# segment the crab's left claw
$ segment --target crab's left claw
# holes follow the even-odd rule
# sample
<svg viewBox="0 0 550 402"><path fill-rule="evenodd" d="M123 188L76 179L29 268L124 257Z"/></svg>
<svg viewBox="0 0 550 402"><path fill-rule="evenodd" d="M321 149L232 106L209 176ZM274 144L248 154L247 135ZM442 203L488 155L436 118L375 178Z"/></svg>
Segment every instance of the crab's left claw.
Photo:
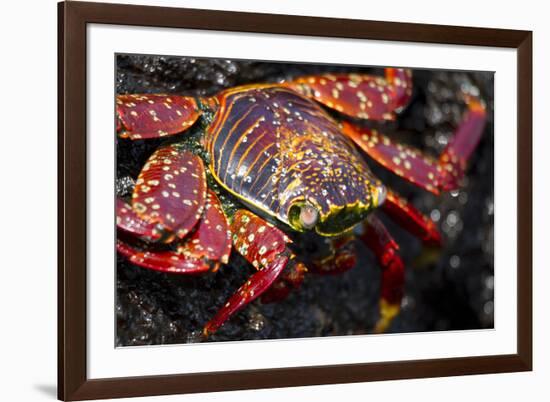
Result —
<svg viewBox="0 0 550 402"><path fill-rule="evenodd" d="M354 118L377 120L395 120L395 112L403 108L408 102L412 92L411 71L406 69L387 68L385 77L362 74L328 74L300 77L296 79L282 84L293 89L305 96L313 99L327 107Z"/></svg>
<svg viewBox="0 0 550 402"><path fill-rule="evenodd" d="M234 248L239 253L258 270L242 285L208 323L204 327L202 334L206 337L218 330L227 320L246 305L266 293L281 275L287 266L290 270L289 279L298 284L302 282L300 276L304 270L303 266L295 261L286 244L291 242L282 231L247 210L239 210L235 213L231 226Z"/></svg>

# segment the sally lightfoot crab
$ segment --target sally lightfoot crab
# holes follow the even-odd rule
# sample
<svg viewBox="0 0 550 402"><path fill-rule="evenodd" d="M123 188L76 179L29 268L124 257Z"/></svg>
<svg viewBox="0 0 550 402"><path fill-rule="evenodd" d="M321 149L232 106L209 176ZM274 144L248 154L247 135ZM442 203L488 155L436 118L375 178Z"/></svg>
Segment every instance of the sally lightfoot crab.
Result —
<svg viewBox="0 0 550 402"><path fill-rule="evenodd" d="M435 194L457 188L471 154L479 141L485 122L484 102L464 93L467 110L451 141L438 159L423 155L416 149L398 143L376 130L363 127L357 120L393 120L406 105L411 95L411 71L388 67L385 77L351 74L328 74L303 77L277 84L248 85L227 89L208 99L159 94L117 96L117 130L121 138L140 140L167 137L142 168L129 201L117 199L118 252L138 266L165 272L196 274L211 271L228 262L232 250L245 258L256 270L204 327L204 336L214 332L239 309L259 297L265 302L279 300L301 284L306 271L336 273L352 268L356 262L351 241L357 237L374 252L382 270L379 320L374 331L384 331L399 311L404 285L404 265L398 253L399 247L377 215L381 210L429 246L440 246L441 238L434 224L403 198L387 188L369 169L365 155L399 176ZM308 230L328 239L331 247L324 257L305 263L295 255L291 238L300 240L300 234ZM346 120L338 121L326 110L332 110ZM199 134L190 134L192 125Z"/></svg>

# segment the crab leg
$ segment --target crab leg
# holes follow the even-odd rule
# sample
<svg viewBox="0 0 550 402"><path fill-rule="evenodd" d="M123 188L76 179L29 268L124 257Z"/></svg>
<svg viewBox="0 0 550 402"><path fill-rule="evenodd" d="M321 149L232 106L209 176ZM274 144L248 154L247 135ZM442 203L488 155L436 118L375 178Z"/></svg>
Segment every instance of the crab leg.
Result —
<svg viewBox="0 0 550 402"><path fill-rule="evenodd" d="M361 74L328 74L300 77L282 85L292 88L303 95L314 99L325 106L355 118L375 120L395 120L395 112L403 108L408 102L412 93L411 71L406 69L392 68L386 68L386 77Z"/></svg>
<svg viewBox="0 0 550 402"><path fill-rule="evenodd" d="M405 199L401 197L394 192L388 190L385 201L382 205L382 210L386 213L397 223L402 227L421 240L425 245L430 246L440 247L442 243L441 235L433 221L424 215Z"/></svg>
<svg viewBox="0 0 550 402"><path fill-rule="evenodd" d="M290 240L282 231L247 210L238 210L235 214L231 225L234 249L258 270L229 299L226 303L206 325L203 330L204 336L208 336L217 330L227 320L246 305L265 293L280 276L287 265L294 266L293 256L287 246Z"/></svg>
<svg viewBox="0 0 550 402"><path fill-rule="evenodd" d="M460 125L439 159L433 158L412 147L392 142L390 138L374 129L356 126L348 122L342 122L342 131L357 144L362 150L379 163L397 175L437 195L442 191L448 191L458 188L469 158L480 140L485 124L486 110L481 102L471 97L466 97L468 108Z"/></svg>
<svg viewBox="0 0 550 402"><path fill-rule="evenodd" d="M443 169L443 173L440 178L440 187L445 191L449 191L457 188L464 174L469 159L479 142L485 126L486 120L486 110L485 106L481 101L474 97L466 95L465 99L468 109L461 123L456 130L453 136L442 153L439 159L439 164Z"/></svg>
<svg viewBox="0 0 550 402"><path fill-rule="evenodd" d="M231 239L228 222L224 214L219 200L213 192L209 190L207 198L205 211L195 231L190 235L174 250L168 250L156 251L152 250L142 251L137 247L118 239L117 244L117 251L126 257L134 264L142 267L164 272L180 273L184 274L205 272L209 270L214 262L215 267L220 263L227 263L231 249Z"/></svg>
<svg viewBox="0 0 550 402"><path fill-rule="evenodd" d="M176 134L182 132L188 128L196 121L200 114L195 98L175 95L144 94L142 95L118 95L116 99L117 129L121 138L129 138L133 140L155 138Z"/></svg>
<svg viewBox="0 0 550 402"><path fill-rule="evenodd" d="M398 252L399 246L376 215L371 214L365 224L365 232L360 236L362 240L373 252L377 258L382 269L380 305L380 317L375 327L374 332L381 333L387 329L400 310L401 301L403 296L405 279L404 265Z"/></svg>
<svg viewBox="0 0 550 402"><path fill-rule="evenodd" d="M124 256L133 264L141 267L163 272L186 274L192 274L205 272L210 269L210 264L206 261L201 259L191 258L174 250L164 251L144 251L117 238L116 248L118 253Z"/></svg>

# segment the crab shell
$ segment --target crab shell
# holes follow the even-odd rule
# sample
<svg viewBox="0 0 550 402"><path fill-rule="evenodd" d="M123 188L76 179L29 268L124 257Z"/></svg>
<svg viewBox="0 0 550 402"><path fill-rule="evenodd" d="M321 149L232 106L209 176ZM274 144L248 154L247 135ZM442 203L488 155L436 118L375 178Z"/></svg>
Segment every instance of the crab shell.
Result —
<svg viewBox="0 0 550 402"><path fill-rule="evenodd" d="M340 234L364 219L370 210L382 203L385 195L385 188L372 173L363 158L333 119L316 103L289 89L278 86L256 85L234 88L220 93L216 98L218 108L206 134L206 147L211 156L210 169L217 181L227 190L253 208L275 218L299 231L315 228L317 233L328 236Z"/></svg>

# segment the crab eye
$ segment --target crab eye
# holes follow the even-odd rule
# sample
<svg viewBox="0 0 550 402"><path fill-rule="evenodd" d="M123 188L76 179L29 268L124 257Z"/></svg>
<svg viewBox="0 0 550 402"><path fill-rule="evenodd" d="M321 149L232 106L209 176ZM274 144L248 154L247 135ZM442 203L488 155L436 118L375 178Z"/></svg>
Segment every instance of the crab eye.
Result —
<svg viewBox="0 0 550 402"><path fill-rule="evenodd" d="M319 214L316 208L308 204L306 204L301 207L299 217L301 225L306 229L312 229L316 225L318 220Z"/></svg>
<svg viewBox="0 0 550 402"><path fill-rule="evenodd" d="M319 212L315 207L308 203L301 201L293 204L290 208L289 213L289 217L290 225L295 229L299 231L309 230L313 228L317 225L319 218Z"/></svg>
<svg viewBox="0 0 550 402"><path fill-rule="evenodd" d="M374 203L376 207L381 206L384 202L386 198L387 194L387 190L385 186L381 184L374 188L375 195L374 198Z"/></svg>

